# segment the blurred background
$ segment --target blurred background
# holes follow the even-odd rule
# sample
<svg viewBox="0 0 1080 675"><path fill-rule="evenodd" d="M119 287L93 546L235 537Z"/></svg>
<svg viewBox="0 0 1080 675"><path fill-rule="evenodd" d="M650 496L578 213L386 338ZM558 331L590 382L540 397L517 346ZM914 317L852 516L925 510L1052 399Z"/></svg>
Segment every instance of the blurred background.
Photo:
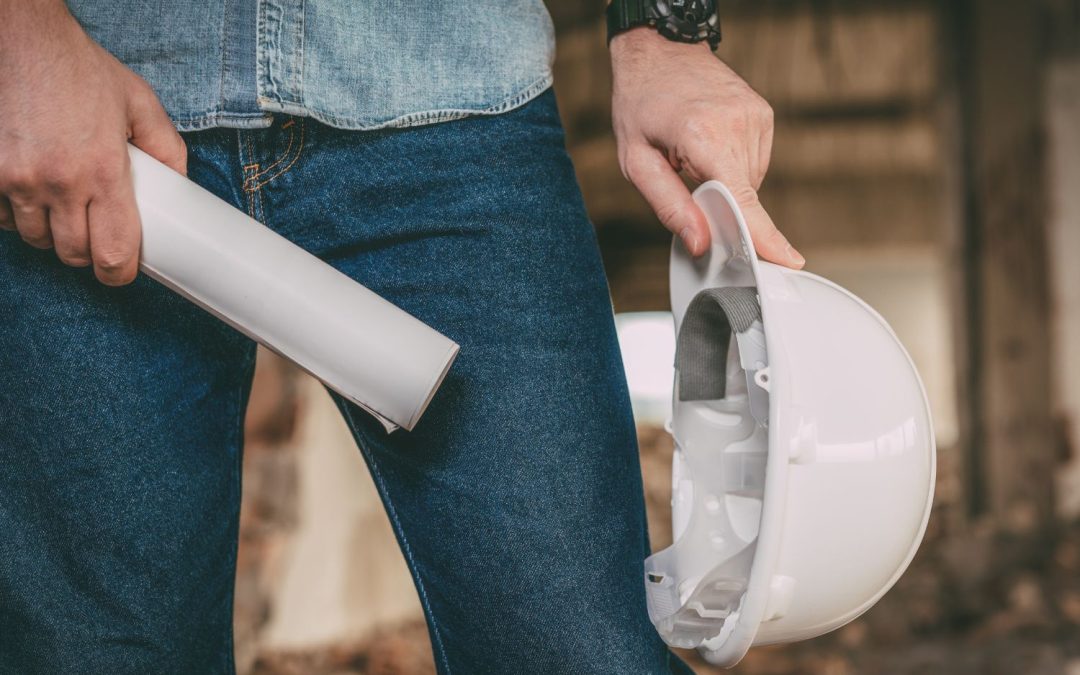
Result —
<svg viewBox="0 0 1080 675"><path fill-rule="evenodd" d="M752 650L736 674L1080 674L1080 414L1080 1L721 0L724 40L718 53L775 107L774 158L761 197L775 221L809 260L808 267L861 295L890 321L918 364L932 401L939 451L937 501L925 543L907 574L884 600L852 625L808 643ZM238 672L266 674L434 673L426 632L416 594L360 454L322 387L268 353L262 353L249 411L235 620ZM634 397L654 548L670 544L670 440L660 427L670 370L657 369L650 345L664 342L668 317L645 313L666 311L669 237L619 171L610 125L610 74L600 0L547 0L558 31L556 87L571 153L603 248ZM715 672L694 660L700 673Z"/></svg>

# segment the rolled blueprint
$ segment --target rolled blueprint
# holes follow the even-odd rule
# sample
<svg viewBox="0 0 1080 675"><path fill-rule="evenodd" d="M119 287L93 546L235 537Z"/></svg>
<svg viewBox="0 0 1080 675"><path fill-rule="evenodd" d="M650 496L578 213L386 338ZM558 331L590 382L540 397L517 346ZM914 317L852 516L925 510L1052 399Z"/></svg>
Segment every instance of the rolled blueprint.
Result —
<svg viewBox="0 0 1080 675"><path fill-rule="evenodd" d="M332 389L375 416L389 432L399 427L414 428L457 355L458 344L133 146L129 145L136 198L142 221L141 269L153 278L318 378Z"/></svg>

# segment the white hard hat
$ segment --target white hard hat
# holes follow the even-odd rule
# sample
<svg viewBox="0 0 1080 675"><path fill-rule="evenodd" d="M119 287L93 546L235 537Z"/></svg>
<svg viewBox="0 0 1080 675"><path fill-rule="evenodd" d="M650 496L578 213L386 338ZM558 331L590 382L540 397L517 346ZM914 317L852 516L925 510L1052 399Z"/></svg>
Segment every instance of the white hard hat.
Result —
<svg viewBox="0 0 1080 675"><path fill-rule="evenodd" d="M713 243L709 254L694 260L676 239L671 258L671 297L677 340L675 386L670 430L674 436L673 497L674 544L644 561L649 616L668 645L699 650L710 663L731 667L753 646L815 637L852 621L878 601L906 569L923 537L931 507L935 473L935 444L926 394L911 359L885 321L860 299L825 278L758 260L741 212L726 187L714 180L699 187L693 196L710 221Z"/></svg>

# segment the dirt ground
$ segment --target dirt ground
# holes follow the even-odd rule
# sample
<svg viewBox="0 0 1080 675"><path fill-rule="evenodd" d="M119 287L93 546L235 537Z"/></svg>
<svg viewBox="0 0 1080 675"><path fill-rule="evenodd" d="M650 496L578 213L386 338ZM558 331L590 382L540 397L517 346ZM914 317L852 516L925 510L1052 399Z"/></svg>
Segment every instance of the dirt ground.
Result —
<svg viewBox="0 0 1080 675"><path fill-rule="evenodd" d="M934 513L926 540L908 572L879 604L855 622L829 635L801 643L753 649L738 667L730 672L712 668L688 652L680 653L702 674L726 672L753 675L1080 675L1080 524L1063 525L1054 533L1008 535L991 527L967 526L961 534L946 532L947 504ZM421 620L383 629L364 642L301 653L262 653L256 658L253 672L259 675L425 675L434 672L426 630ZM670 539L668 500L670 441L662 431L642 428L640 435L651 531L655 549L665 546Z"/></svg>

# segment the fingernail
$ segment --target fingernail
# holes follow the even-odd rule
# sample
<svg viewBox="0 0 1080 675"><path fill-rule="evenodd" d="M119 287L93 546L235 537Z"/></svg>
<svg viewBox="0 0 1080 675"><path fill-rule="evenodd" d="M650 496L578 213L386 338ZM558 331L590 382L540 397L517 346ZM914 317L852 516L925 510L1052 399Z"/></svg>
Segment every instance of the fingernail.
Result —
<svg viewBox="0 0 1080 675"><path fill-rule="evenodd" d="M789 260L795 264L801 266L805 264L805 258L794 249L790 243L786 247L786 254Z"/></svg>
<svg viewBox="0 0 1080 675"><path fill-rule="evenodd" d="M697 246L697 237L690 227L687 227L680 232L680 238L682 239L687 250L693 254L696 250Z"/></svg>

